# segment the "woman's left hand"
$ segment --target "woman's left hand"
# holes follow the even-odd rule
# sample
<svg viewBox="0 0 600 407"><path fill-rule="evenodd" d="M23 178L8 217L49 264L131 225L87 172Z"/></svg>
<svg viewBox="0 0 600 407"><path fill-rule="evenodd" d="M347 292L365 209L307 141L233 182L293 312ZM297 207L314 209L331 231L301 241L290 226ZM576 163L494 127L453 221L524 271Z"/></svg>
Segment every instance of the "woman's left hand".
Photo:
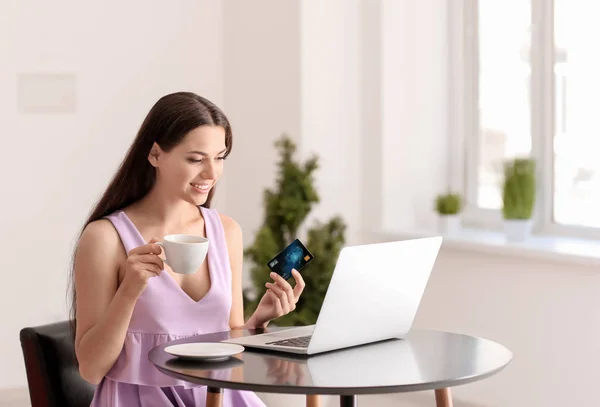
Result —
<svg viewBox="0 0 600 407"><path fill-rule="evenodd" d="M297 270L293 269L292 274L296 282L294 288L283 278L279 275L273 272L270 273L270 277L274 280L274 283L266 282L267 290L259 303L253 316L256 327L264 327L272 320L287 314L295 309L299 298L305 286L305 282L300 274Z"/></svg>

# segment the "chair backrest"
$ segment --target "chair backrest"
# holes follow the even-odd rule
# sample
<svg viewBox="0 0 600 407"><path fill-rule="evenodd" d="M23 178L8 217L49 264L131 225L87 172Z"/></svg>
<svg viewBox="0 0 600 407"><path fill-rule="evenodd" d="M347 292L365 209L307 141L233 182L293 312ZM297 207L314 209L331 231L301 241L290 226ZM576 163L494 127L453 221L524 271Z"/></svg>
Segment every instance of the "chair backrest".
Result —
<svg viewBox="0 0 600 407"><path fill-rule="evenodd" d="M93 396L95 386L85 381L80 375L75 356L73 340L69 320L36 327L28 327L20 330L20 339L23 352L32 407L89 407Z"/></svg>

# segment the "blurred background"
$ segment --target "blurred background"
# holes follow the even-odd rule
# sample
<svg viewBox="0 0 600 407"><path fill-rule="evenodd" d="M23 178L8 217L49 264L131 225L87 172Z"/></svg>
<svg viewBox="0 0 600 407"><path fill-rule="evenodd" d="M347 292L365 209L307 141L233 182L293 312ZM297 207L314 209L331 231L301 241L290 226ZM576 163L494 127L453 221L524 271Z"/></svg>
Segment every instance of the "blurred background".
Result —
<svg viewBox="0 0 600 407"><path fill-rule="evenodd" d="M285 132L298 145L298 160L317 154L320 166L314 176L320 199L303 226L340 214L346 224L347 245L407 238L440 232L435 196L452 190L462 197L460 230L447 236L420 308L415 327L467 333L498 341L514 352L514 361L500 375L454 389L455 406L538 406L593 405L600 355L600 243L599 132L595 98L600 90L600 56L594 43L600 6L591 1L541 0L198 0L148 1L0 0L0 117L2 193L0 216L3 273L0 288L0 406L28 406L27 384L18 335L20 328L67 319L67 277L75 240L85 218L115 172L150 107L163 95L180 90L196 92L222 107L234 129L233 148L213 206L240 222L245 244L250 245L263 218L263 191L275 183L277 154L273 143ZM532 218L534 233L522 242L507 242L502 231L502 161L519 156L537 160L536 206ZM434 402L432 393L360 397L362 405L429 406ZM303 404L300 397L263 395L270 405ZM246 265L245 286L252 286Z"/></svg>

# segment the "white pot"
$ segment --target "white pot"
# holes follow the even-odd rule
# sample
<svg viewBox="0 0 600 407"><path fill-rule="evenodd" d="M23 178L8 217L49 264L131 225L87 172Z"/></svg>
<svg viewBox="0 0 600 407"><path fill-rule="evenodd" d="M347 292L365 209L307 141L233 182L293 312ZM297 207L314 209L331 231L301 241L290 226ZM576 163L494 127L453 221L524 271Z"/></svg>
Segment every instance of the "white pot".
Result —
<svg viewBox="0 0 600 407"><path fill-rule="evenodd" d="M531 234L533 221L532 223L532 219L526 220L504 219L504 228L506 237L508 241L522 241L527 240Z"/></svg>
<svg viewBox="0 0 600 407"><path fill-rule="evenodd" d="M456 234L460 232L461 228L461 220L460 215L457 214L453 215L439 215L439 232L443 234Z"/></svg>

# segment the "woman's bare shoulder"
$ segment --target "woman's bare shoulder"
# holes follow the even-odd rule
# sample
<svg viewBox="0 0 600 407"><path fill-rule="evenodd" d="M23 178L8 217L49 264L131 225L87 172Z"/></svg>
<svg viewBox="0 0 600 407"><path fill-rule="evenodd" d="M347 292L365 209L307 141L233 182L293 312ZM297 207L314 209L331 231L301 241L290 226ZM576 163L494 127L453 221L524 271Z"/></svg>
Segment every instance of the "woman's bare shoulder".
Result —
<svg viewBox="0 0 600 407"><path fill-rule="evenodd" d="M242 233L241 227L238 222L229 216L225 215L226 214L219 213L220 218L223 225L224 230L227 237L231 236L232 237L241 237Z"/></svg>
<svg viewBox="0 0 600 407"><path fill-rule="evenodd" d="M77 245L77 256L82 256L90 260L96 261L101 259L105 260L103 262L112 260L115 262L119 261L122 256L125 255L123 247L118 233L111 222L106 219L99 219L88 224L84 229Z"/></svg>
<svg viewBox="0 0 600 407"><path fill-rule="evenodd" d="M96 220L89 223L84 229L80 239L80 244L86 242L92 242L105 241L108 243L119 240L119 236L118 233L111 222L107 219L101 218L103 219Z"/></svg>

